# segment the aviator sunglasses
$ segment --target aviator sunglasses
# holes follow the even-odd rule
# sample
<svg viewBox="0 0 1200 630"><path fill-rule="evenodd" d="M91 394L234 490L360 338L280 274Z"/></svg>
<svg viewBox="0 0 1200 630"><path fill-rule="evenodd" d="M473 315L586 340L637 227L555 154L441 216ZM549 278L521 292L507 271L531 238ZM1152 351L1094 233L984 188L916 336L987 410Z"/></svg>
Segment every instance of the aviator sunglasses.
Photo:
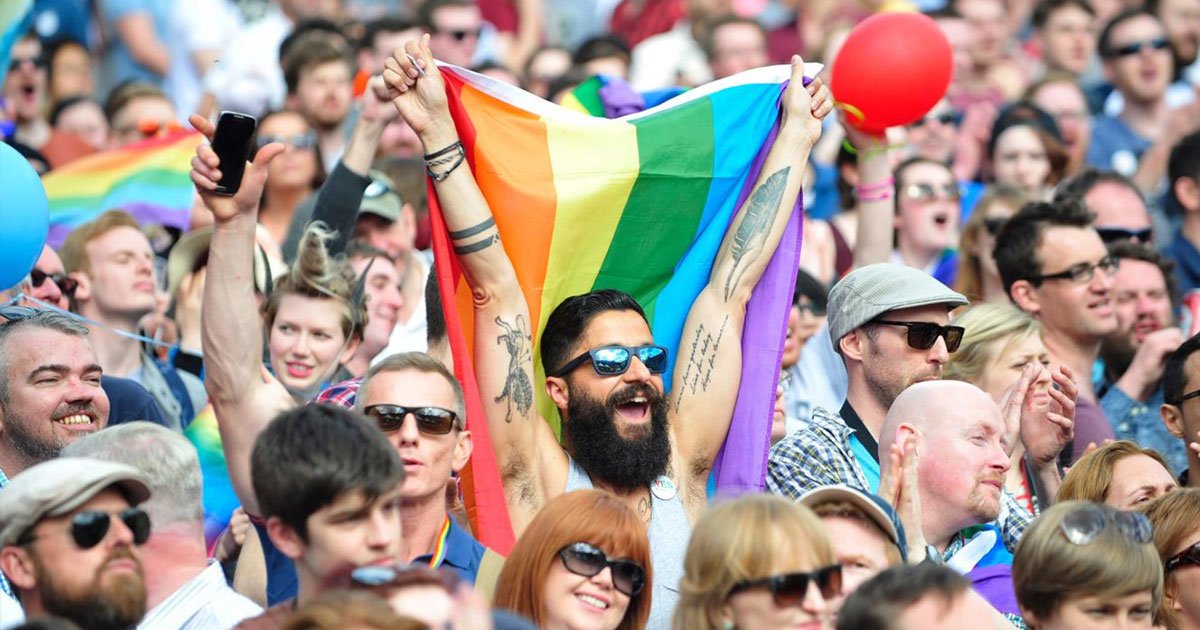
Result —
<svg viewBox="0 0 1200 630"><path fill-rule="evenodd" d="M944 337L947 351L953 353L959 348L966 329L960 326L942 325L926 322L889 321L881 320L872 320L872 324L896 326L904 326L907 330L906 340L909 346L914 349L921 350L928 350L935 344L938 337Z"/></svg>
<svg viewBox="0 0 1200 630"><path fill-rule="evenodd" d="M577 542L560 549L559 554L565 568L572 573L588 578L596 576L606 568L610 568L614 589L630 597L638 595L644 588L646 575L643 567L631 560L612 560L602 551L589 543Z"/></svg>
<svg viewBox="0 0 1200 630"><path fill-rule="evenodd" d="M568 362L550 376L563 377L584 363L590 361L595 372L603 377L623 374L628 370L633 356L637 356L651 373L658 374L664 373L667 366L667 351L665 347L654 345L646 345L635 347L612 345L588 350Z"/></svg>
<svg viewBox="0 0 1200 630"><path fill-rule="evenodd" d="M759 579L742 581L735 584L730 592L731 596L753 588L767 586L771 592L776 606L785 607L797 605L804 600L810 582L815 583L825 599L830 599L842 594L842 566L835 564L810 572L800 572L778 575Z"/></svg>
<svg viewBox="0 0 1200 630"><path fill-rule="evenodd" d="M391 432L400 430L408 414L412 414L416 420L418 432L432 435L444 435L450 433L455 426L457 416L455 412L443 408L430 406L414 407L386 404L378 404L369 406L364 409L365 415L374 419L381 430L385 432Z"/></svg>
<svg viewBox="0 0 1200 630"><path fill-rule="evenodd" d="M75 542L80 549L90 549L100 543L108 534L113 516L118 517L132 533L135 545L142 545L148 540L151 525L149 515L140 508L131 507L115 513L96 510L82 511L72 518L70 531ZM31 530L17 542L23 546L30 543L37 538Z"/></svg>

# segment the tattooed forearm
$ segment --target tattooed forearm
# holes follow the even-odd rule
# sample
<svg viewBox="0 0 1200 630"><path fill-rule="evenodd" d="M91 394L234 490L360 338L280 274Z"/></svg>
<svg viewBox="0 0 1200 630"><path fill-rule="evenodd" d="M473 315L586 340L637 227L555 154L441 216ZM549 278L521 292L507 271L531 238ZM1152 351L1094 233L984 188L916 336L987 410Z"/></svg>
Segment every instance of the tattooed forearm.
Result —
<svg viewBox="0 0 1200 630"><path fill-rule="evenodd" d="M493 400L497 403L505 401L507 405L506 422L512 422L513 406L516 405L519 416L527 417L533 402L533 391L530 379L525 370L526 366L532 365L531 335L523 315L517 315L511 325L497 316L494 321L506 332L496 338L497 344L504 344L510 357L504 388Z"/></svg>
<svg viewBox="0 0 1200 630"><path fill-rule="evenodd" d="M710 331L701 323L692 340L685 363L675 368L684 370L679 390L675 399L675 411L678 412L684 396L707 391L712 381L718 351L730 318L726 316L721 322L718 330Z"/></svg>
<svg viewBox="0 0 1200 630"><path fill-rule="evenodd" d="M494 234L477 242L461 246L455 246L454 250L457 255L464 255L471 254L485 249L500 241L499 234Z"/></svg>
<svg viewBox="0 0 1200 630"><path fill-rule="evenodd" d="M735 232L730 253L732 264L725 284L724 297L727 302L732 298L737 282L744 273L746 268L762 255L770 229L779 207L790 170L790 166L785 166L769 176L752 194L744 214Z"/></svg>
<svg viewBox="0 0 1200 630"><path fill-rule="evenodd" d="M489 218L471 227L456 231L452 231L448 234L452 240L461 240L473 236L482 232L495 225L494 219L490 217Z"/></svg>

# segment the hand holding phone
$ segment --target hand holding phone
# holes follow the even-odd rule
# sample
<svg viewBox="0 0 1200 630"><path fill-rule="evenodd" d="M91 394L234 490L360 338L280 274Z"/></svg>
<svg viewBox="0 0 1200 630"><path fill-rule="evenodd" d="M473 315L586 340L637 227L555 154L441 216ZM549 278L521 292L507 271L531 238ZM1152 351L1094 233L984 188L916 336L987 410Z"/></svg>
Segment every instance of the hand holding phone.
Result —
<svg viewBox="0 0 1200 630"><path fill-rule="evenodd" d="M250 156L251 141L255 132L257 121L253 116L235 112L225 111L220 114L211 146L220 160L219 169L222 175L213 193L226 196L233 196L240 187L247 161Z"/></svg>

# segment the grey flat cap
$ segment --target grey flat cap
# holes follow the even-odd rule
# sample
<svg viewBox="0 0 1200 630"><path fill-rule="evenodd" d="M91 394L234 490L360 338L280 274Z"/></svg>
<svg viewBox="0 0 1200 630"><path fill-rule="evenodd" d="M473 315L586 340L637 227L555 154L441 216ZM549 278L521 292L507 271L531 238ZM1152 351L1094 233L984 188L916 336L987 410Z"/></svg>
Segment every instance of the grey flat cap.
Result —
<svg viewBox="0 0 1200 630"><path fill-rule="evenodd" d="M74 510L108 487L117 485L132 505L137 505L149 498L150 492L141 473L137 469L123 464L87 458L60 457L34 466L15 476L4 490L0 492L0 547L12 545L23 534L44 518L64 515Z"/></svg>
<svg viewBox="0 0 1200 630"><path fill-rule="evenodd" d="M840 339L851 331L889 311L901 309L943 304L950 308L967 305L968 301L964 296L952 290L923 271L904 265L889 263L878 263L859 268L848 274L834 285L829 294L828 319L831 338L834 348L838 349Z"/></svg>

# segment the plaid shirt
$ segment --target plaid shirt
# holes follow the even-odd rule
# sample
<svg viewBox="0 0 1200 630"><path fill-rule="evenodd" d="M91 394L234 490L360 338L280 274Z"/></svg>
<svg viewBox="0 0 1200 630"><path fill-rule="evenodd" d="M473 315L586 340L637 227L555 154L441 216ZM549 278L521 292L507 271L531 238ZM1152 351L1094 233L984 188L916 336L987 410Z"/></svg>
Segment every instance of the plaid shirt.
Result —
<svg viewBox="0 0 1200 630"><path fill-rule="evenodd" d="M770 492L796 500L806 492L821 486L836 484L844 484L871 492L864 475L851 450L850 438L854 433L839 416L817 407L809 424L773 446L770 451L766 484ZM1010 552L1014 552L1025 530L1035 517L1016 501L1009 491L1005 490L1001 494L1001 511L998 524L1005 546ZM943 556L947 559L963 545L959 534L957 548L953 541Z"/></svg>
<svg viewBox="0 0 1200 630"><path fill-rule="evenodd" d="M364 377L357 377L334 384L321 391L316 398L311 401L313 404L320 403L336 405L349 409L354 409L357 395L362 384Z"/></svg>

